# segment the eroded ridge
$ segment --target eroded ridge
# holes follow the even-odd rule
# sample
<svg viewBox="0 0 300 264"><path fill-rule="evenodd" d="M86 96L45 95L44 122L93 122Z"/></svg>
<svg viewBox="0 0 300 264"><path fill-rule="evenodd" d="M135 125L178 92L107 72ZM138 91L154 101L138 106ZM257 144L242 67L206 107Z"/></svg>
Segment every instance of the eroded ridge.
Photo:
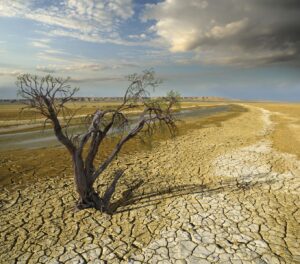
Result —
<svg viewBox="0 0 300 264"><path fill-rule="evenodd" d="M273 149L269 136L274 128L269 111L251 107L249 112L235 119L225 122L222 127L211 127L193 131L175 140L162 143L152 151L140 155L123 157L120 163L128 166L125 177L118 187L118 194L113 198L118 207L116 213L111 216L103 215L93 210L74 212L73 207L75 197L71 178L53 179L10 192L6 191L1 193L0 252L1 263L206 263L300 263L299 249L300 235L299 162L294 156L281 153ZM108 175L114 170L115 163Z"/></svg>

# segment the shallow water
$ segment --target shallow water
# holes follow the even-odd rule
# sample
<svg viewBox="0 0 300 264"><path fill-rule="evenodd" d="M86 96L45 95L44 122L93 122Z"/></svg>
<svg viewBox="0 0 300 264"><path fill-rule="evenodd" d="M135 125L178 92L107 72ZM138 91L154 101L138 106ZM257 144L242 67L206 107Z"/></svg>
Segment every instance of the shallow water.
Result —
<svg viewBox="0 0 300 264"><path fill-rule="evenodd" d="M62 145L57 141L52 129L41 130L24 132L15 132L10 134L6 134L0 135L0 150L23 149L42 148L52 146L58 146ZM219 106L205 108L191 109L183 110L175 114L178 118L183 120L190 117L205 117L213 115L219 113L228 111L230 109L230 105L223 105ZM79 133L85 129L82 127L73 127L73 134Z"/></svg>

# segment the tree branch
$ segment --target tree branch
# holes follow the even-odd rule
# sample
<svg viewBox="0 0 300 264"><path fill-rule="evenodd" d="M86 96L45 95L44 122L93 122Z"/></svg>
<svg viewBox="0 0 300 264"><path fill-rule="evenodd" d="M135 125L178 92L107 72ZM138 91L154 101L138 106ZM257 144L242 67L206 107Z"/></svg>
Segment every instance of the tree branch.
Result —
<svg viewBox="0 0 300 264"><path fill-rule="evenodd" d="M114 149L107 159L103 162L93 174L91 179L93 183L97 178L107 167L112 161L120 151L124 144L129 140L134 137L137 133L143 129L145 123L145 119L144 118L140 120L137 126L133 129L124 137L119 141Z"/></svg>

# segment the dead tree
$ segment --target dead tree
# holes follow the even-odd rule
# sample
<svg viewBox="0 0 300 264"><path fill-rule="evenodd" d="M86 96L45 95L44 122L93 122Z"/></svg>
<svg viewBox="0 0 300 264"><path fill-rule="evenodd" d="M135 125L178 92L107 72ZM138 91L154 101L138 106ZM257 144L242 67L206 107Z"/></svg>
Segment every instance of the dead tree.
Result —
<svg viewBox="0 0 300 264"><path fill-rule="evenodd" d="M86 132L79 135L73 135L70 132L73 120L76 119L76 112L70 113L70 109L66 107L66 103L70 102L78 89L70 87L68 78L59 78L48 75L44 77L39 77L34 75L26 74L18 76L16 83L19 89L19 93L27 102L27 107L37 110L40 113L52 124L57 139L65 146L72 157L74 172L74 176L75 184L79 197L77 204L77 209L94 208L108 213L110 200L115 190L116 185L123 172L118 170L115 174L111 184L104 193L101 198L94 188L94 183L116 157L126 142L139 134L144 133L150 136L156 128L161 125L167 127L171 134L174 135L176 128L172 107L178 102L177 94L173 92L169 93L168 96L158 99L150 99L148 89L154 88L160 84L160 80L158 80L152 70L147 70L140 74L134 74L127 77L130 83L120 104L112 109L103 110L99 109L93 114L87 117L88 123ZM123 129L127 127L110 154L103 160L101 164L95 164L95 159L98 152L103 141L109 134L112 131ZM139 111L139 117L134 126L128 126L129 122L129 111L135 109Z"/></svg>

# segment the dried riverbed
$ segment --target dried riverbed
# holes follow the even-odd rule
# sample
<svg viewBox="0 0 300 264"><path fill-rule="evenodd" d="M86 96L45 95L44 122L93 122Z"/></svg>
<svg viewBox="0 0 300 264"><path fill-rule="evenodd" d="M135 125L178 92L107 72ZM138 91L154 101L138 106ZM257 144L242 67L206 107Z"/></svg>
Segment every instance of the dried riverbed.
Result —
<svg viewBox="0 0 300 264"><path fill-rule="evenodd" d="M118 187L118 194L114 198L116 212L113 216L104 215L91 209L74 213L73 206L76 195L73 191L72 177L57 177L39 181L24 188L8 189L1 193L1 201L0 232L1 236L0 259L2 263L208 263L300 263L300 193L300 163L296 156L280 152L273 144L272 137L275 127L272 117L273 113L258 107L246 106L249 111L221 123L217 126L210 125L191 130L174 140L162 141L151 150L121 156L109 169L105 177L105 185L112 173L119 165L127 170ZM98 182L99 191L103 189L103 182ZM56 173L70 175L65 170ZM48 169L55 170L55 163Z"/></svg>

